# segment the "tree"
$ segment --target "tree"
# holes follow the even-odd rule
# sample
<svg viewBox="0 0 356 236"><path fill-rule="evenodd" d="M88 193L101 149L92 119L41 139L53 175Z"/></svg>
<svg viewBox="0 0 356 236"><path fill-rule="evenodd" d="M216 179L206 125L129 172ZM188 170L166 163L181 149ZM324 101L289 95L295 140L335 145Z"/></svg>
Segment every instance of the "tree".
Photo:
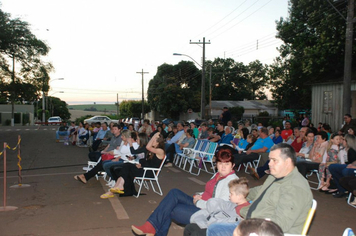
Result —
<svg viewBox="0 0 356 236"><path fill-rule="evenodd" d="M48 110L46 113L46 121L49 117L54 116L59 116L64 120L69 120L71 116L70 112L69 114L68 106L65 101L63 101L60 99L56 97L53 97L49 96L48 99ZM38 105L37 116L40 117L42 116L42 98L38 103Z"/></svg>
<svg viewBox="0 0 356 236"><path fill-rule="evenodd" d="M236 63L233 59L229 58L225 59L220 58L216 58L213 62L208 62L207 64L212 66L212 100L242 100L246 98L248 99L250 98L250 94L246 89L248 82L245 75L246 75L247 70L246 66L242 63Z"/></svg>
<svg viewBox="0 0 356 236"><path fill-rule="evenodd" d="M268 69L267 65L263 65L259 60L255 60L257 61L250 62L247 68L246 77L247 75L248 86L246 86L251 92L250 99L253 100L257 99L262 100L267 99L267 97L264 90L267 86L268 79L267 74Z"/></svg>
<svg viewBox="0 0 356 236"><path fill-rule="evenodd" d="M331 81L343 75L346 20L329 4L333 4L342 15L346 16L346 2L339 1L309 0L290 0L289 6L289 17L285 19L281 18L277 23L277 28L278 32L277 37L283 40L284 44L279 48L280 56L271 67L270 71L272 84L275 88L272 92L274 98L281 109L292 108L310 108L311 104L310 89L310 84L322 81ZM356 48L354 45L353 54L353 66L355 66L355 54Z"/></svg>
<svg viewBox="0 0 356 236"><path fill-rule="evenodd" d="M10 100L12 105L12 120L14 117L14 105L15 101L23 101L25 97L29 98L37 97L37 91L33 89L34 87L27 85L32 83L21 78L21 74L18 75L15 71L15 61L20 65L22 72L31 71L33 67L41 67L42 63L39 57L46 55L50 48L41 40L37 39L35 35L31 33L30 28L28 23L19 19L20 18L10 19L11 15L0 10L0 63L1 79L6 92L2 92L0 100L5 101ZM26 95L17 92L20 90L27 94ZM12 64L12 72L10 69L10 64Z"/></svg>
<svg viewBox="0 0 356 236"><path fill-rule="evenodd" d="M178 118L181 112L185 112L190 108L197 112L200 108L201 84L201 73L195 66L193 62L182 61L175 65L163 64L159 66L156 74L153 79L149 83L148 92L148 102L152 110L158 111L162 114L172 118Z"/></svg>
<svg viewBox="0 0 356 236"><path fill-rule="evenodd" d="M141 117L142 109L142 101L127 101L125 100L120 103L120 113L121 117ZM148 102L145 101L144 104L144 112L147 113L150 111L150 106L149 108Z"/></svg>

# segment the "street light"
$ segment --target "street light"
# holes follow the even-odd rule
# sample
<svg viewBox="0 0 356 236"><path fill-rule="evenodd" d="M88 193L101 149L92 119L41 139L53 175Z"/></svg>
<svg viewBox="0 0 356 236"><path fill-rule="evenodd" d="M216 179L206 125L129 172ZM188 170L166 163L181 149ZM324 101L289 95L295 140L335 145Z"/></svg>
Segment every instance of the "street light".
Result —
<svg viewBox="0 0 356 236"><path fill-rule="evenodd" d="M46 92L42 91L42 122L44 123L46 122L45 115L45 93ZM64 78L55 78L57 79L53 79L49 81L49 83L56 80L64 80Z"/></svg>
<svg viewBox="0 0 356 236"><path fill-rule="evenodd" d="M201 65L195 60L190 56L185 54L175 53L172 54L175 56L184 56L188 57L192 60L198 65L202 68L202 78L201 95L201 119L204 119L204 113L205 107L204 108L205 101L204 103L205 97L205 70L203 66ZM203 60L203 65L204 63L204 58Z"/></svg>

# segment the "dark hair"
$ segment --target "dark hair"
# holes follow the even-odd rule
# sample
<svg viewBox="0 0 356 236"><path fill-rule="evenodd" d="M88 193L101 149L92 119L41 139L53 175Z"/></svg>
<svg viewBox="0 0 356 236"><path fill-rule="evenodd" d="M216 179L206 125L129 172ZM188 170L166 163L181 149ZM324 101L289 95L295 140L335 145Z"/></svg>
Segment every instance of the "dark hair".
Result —
<svg viewBox="0 0 356 236"><path fill-rule="evenodd" d="M268 129L264 127L263 126L260 130L260 133L264 133L264 134L268 135Z"/></svg>
<svg viewBox="0 0 356 236"><path fill-rule="evenodd" d="M254 131L258 132L258 130L256 129L251 129L251 133Z"/></svg>
<svg viewBox="0 0 356 236"><path fill-rule="evenodd" d="M243 138L246 139L248 134L249 134L249 130L247 128L243 128L241 129L243 136Z"/></svg>
<svg viewBox="0 0 356 236"><path fill-rule="evenodd" d="M272 221L263 219L252 218L241 221L236 229L238 233L238 235L246 236L247 235L252 235L252 233L254 233L259 236L283 236L284 234L281 228L277 224Z"/></svg>
<svg viewBox="0 0 356 236"><path fill-rule="evenodd" d="M188 133L191 137L195 138L193 134L193 130L192 129L188 129L186 133Z"/></svg>
<svg viewBox="0 0 356 236"><path fill-rule="evenodd" d="M102 124L99 122L94 123L97 125L99 124L100 125Z"/></svg>
<svg viewBox="0 0 356 236"><path fill-rule="evenodd" d="M119 129L121 128L119 124L113 124L112 128L113 127L115 127Z"/></svg>
<svg viewBox="0 0 356 236"><path fill-rule="evenodd" d="M139 133L138 136L140 143L140 147L146 147L148 143L148 137L146 133ZM132 133L134 133L133 131Z"/></svg>
<svg viewBox="0 0 356 236"><path fill-rule="evenodd" d="M281 152L281 156L285 161L287 158L291 158L294 166L296 165L296 153L293 147L290 145L286 143L278 143L271 147L270 152L277 150L280 150Z"/></svg>
<svg viewBox="0 0 356 236"><path fill-rule="evenodd" d="M234 158L230 149L227 149L221 148L216 155L216 162L231 162L233 166L234 164Z"/></svg>
<svg viewBox="0 0 356 236"><path fill-rule="evenodd" d="M324 131L320 131L315 135L320 135L323 140L328 140L328 136L326 132Z"/></svg>
<svg viewBox="0 0 356 236"><path fill-rule="evenodd" d="M131 132L131 138L135 141L137 141L137 133L135 132Z"/></svg>
<svg viewBox="0 0 356 236"><path fill-rule="evenodd" d="M214 128L210 127L209 127L207 131L211 131L214 132Z"/></svg>
<svg viewBox="0 0 356 236"><path fill-rule="evenodd" d="M308 128L305 134L305 138L309 133L313 133L315 135L314 131L313 131L309 128Z"/></svg>
<svg viewBox="0 0 356 236"><path fill-rule="evenodd" d="M343 115L348 117L351 118L352 118L351 114L350 114L346 113L348 114Z"/></svg>
<svg viewBox="0 0 356 236"><path fill-rule="evenodd" d="M201 128L202 126L207 127L207 124L204 122L200 124Z"/></svg>
<svg viewBox="0 0 356 236"><path fill-rule="evenodd" d="M106 121L101 124L105 124L107 127L108 125Z"/></svg>

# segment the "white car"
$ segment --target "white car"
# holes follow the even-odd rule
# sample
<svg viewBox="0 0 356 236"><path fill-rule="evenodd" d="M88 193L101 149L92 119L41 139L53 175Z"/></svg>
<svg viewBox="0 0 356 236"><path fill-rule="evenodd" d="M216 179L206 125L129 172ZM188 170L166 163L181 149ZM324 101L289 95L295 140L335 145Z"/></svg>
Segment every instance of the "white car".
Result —
<svg viewBox="0 0 356 236"><path fill-rule="evenodd" d="M50 117L47 122L48 122L49 125L59 125L62 121L62 119L58 116L54 116L56 117Z"/></svg>
<svg viewBox="0 0 356 236"><path fill-rule="evenodd" d="M95 116L88 119L86 119L85 118L84 123L92 124L90 123L95 123L99 122L102 123L106 122L108 125L112 122L116 123L118 122L117 120L113 120L106 116Z"/></svg>

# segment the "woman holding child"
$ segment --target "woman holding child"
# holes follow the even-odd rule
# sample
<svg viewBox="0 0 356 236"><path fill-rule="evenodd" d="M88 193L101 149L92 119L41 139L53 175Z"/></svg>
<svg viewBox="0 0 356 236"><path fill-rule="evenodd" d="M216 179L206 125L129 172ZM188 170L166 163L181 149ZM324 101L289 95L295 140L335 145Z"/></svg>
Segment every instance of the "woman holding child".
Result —
<svg viewBox="0 0 356 236"><path fill-rule="evenodd" d="M217 167L218 171L206 185L203 193L191 196L177 189L172 189L161 202L159 205L150 216L143 226L138 226L132 225L132 230L139 235L167 235L172 220L182 224L190 224L190 217L196 212L201 209L205 209L208 200L212 198L220 198L226 201L229 201L229 191L228 184L230 180L238 178L233 171L234 165L234 159L230 150L222 149L216 154Z"/></svg>

